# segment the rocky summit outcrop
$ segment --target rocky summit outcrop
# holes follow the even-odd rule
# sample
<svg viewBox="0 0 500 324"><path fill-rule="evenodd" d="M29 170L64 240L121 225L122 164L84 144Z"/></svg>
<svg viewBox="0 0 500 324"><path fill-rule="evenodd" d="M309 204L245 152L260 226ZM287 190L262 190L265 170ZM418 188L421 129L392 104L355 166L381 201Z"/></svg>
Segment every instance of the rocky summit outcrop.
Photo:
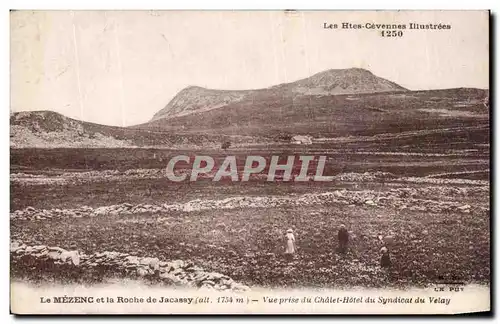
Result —
<svg viewBox="0 0 500 324"><path fill-rule="evenodd" d="M168 285L175 285L202 288L219 291L225 291L230 290L236 292L246 291L251 289L247 286L236 282L229 277L223 274L207 271L191 263L182 260L162 261L155 257L141 257L125 253L105 251L88 255L78 251L70 251L57 247L52 247L43 245L29 246L19 241L11 241L10 248L11 263L13 267L21 267L25 264L49 263L56 266L63 265L81 271L95 271L98 267L116 274L124 274L130 278L157 279ZM52 269L48 265L45 269Z"/></svg>

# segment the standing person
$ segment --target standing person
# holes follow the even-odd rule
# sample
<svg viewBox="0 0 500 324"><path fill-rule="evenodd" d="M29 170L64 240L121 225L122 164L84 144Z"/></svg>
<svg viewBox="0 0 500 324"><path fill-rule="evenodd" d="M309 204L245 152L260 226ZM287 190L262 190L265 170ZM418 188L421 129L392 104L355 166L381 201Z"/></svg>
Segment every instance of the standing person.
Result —
<svg viewBox="0 0 500 324"><path fill-rule="evenodd" d="M286 235L286 246L285 255L289 258L291 259L295 253L296 248L295 243L295 238L292 229L288 229Z"/></svg>
<svg viewBox="0 0 500 324"><path fill-rule="evenodd" d="M391 261L389 253L387 248L386 247L382 247L381 251L382 255L380 260L380 264L382 268L389 268L391 265Z"/></svg>
<svg viewBox="0 0 500 324"><path fill-rule="evenodd" d="M345 253L346 252L349 239L349 234L344 224L341 224L338 233L339 250L341 253Z"/></svg>

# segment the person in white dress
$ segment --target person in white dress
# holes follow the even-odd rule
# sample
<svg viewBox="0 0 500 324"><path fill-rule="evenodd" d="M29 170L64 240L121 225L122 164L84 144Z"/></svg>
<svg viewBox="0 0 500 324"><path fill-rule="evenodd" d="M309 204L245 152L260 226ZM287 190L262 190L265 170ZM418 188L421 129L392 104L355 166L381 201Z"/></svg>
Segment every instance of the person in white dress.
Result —
<svg viewBox="0 0 500 324"><path fill-rule="evenodd" d="M293 257L293 256L295 253L296 248L295 243L295 238L292 229L288 229L286 235L286 247L285 254L289 257Z"/></svg>

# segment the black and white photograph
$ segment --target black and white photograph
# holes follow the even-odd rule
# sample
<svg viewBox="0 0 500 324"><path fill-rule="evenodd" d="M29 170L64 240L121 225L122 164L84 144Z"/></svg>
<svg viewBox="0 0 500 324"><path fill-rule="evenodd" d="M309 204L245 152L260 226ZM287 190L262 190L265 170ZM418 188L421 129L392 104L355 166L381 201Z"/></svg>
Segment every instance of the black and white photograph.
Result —
<svg viewBox="0 0 500 324"><path fill-rule="evenodd" d="M455 314L490 312L491 257L490 184L490 12L486 10L371 11L255 10L11 10L10 15L10 299L12 314Z"/></svg>

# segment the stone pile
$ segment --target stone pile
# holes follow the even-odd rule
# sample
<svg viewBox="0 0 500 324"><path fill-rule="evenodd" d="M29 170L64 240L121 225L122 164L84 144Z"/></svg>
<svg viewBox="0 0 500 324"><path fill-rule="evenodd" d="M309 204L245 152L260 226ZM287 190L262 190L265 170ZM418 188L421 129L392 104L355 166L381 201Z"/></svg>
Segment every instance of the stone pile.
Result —
<svg viewBox="0 0 500 324"><path fill-rule="evenodd" d="M27 257L31 258L35 258L40 261L49 262L56 264L66 264L82 270L91 270L100 267L105 267L118 274L123 273L132 278L141 278L158 279L168 285L177 285L210 289L221 291L231 290L236 292L249 290L249 287L234 281L228 276L218 273L206 271L190 262L186 262L182 260L162 261L157 258L151 257L141 257L119 252L104 252L87 255L77 251L70 251L57 247L52 247L43 245L29 246L18 241L12 241L10 247L10 251L11 259L15 262Z"/></svg>
<svg viewBox="0 0 500 324"><path fill-rule="evenodd" d="M219 200L206 200L196 199L186 203L166 204L141 204L135 205L127 203L97 207L82 206L74 209L36 209L32 207L28 207L23 210L16 210L10 214L11 220L39 220L69 217L99 217L109 215L128 215L145 213L152 214L157 214L175 211L189 212L218 209L253 208L263 208L287 206L304 206L322 204L356 205L374 207L404 209L437 213L448 212L455 212L466 213L488 211L489 206L471 206L464 208L465 204L460 201L449 201L442 198L449 194L456 194L464 197L483 189L459 188L452 188L440 193L441 189L425 188L398 188L383 192L370 190L354 191L344 189L331 192L284 196L237 196ZM426 195L437 199L423 199Z"/></svg>

